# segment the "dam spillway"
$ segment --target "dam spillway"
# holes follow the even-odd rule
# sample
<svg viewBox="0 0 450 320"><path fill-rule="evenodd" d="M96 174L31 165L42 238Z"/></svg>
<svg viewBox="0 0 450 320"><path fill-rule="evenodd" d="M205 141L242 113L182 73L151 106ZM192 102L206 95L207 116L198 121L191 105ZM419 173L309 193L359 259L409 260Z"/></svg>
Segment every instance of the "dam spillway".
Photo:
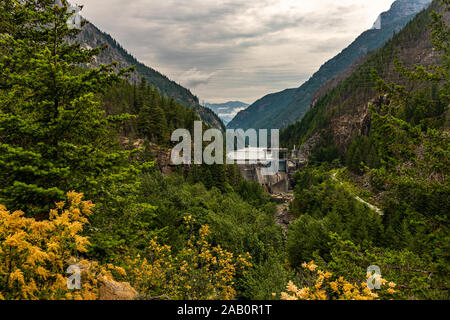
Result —
<svg viewBox="0 0 450 320"><path fill-rule="evenodd" d="M245 148L234 152L233 155L228 155L228 157L232 158L243 176L248 181L258 183L265 187L266 191L272 194L288 193L292 188L292 180L293 174L303 166L304 162L295 157L295 151L289 156L288 149L278 149L274 150L265 148ZM277 161L276 171L271 174L267 174L268 167L271 167L273 161ZM278 155L274 154L276 151Z"/></svg>

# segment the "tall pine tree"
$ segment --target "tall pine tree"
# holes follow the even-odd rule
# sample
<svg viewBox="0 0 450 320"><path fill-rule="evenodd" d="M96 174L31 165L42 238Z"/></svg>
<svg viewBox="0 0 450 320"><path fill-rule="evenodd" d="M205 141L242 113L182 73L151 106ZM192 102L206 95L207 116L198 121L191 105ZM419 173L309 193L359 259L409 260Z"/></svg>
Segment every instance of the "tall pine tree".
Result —
<svg viewBox="0 0 450 320"><path fill-rule="evenodd" d="M67 190L86 191L92 199L98 199L98 191L107 187L106 182L112 174L117 175L126 163L126 154L118 152L111 134L112 124L119 119L105 117L102 106L94 96L116 81L127 71L115 71L115 65L101 66L95 70L80 67L91 62L101 49L85 49L80 44L70 40L75 38L79 30L70 28L67 23L70 16L67 1L43 0L0 0L0 52L0 203L7 205L11 210L20 209L35 213L46 212L47 206L62 199Z"/></svg>

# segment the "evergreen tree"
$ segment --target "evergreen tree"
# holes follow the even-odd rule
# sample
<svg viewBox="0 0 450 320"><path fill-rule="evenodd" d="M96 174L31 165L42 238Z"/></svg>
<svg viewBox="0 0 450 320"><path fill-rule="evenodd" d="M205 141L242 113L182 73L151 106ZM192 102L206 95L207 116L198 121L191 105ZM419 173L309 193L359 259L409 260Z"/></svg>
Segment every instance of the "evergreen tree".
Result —
<svg viewBox="0 0 450 320"><path fill-rule="evenodd" d="M150 128L150 107L146 106L143 106L140 110L137 121L137 126L139 134L144 137L150 137L151 133Z"/></svg>
<svg viewBox="0 0 450 320"><path fill-rule="evenodd" d="M360 173L360 169L362 157L361 150L359 146L360 145L357 145L354 151L353 156L351 162L351 168L354 172L359 173Z"/></svg>
<svg viewBox="0 0 450 320"><path fill-rule="evenodd" d="M90 63L101 49L83 49L79 43L70 43L80 30L68 28L67 21L71 15L67 9L68 1L62 1L62 6L57 6L57 0L27 0L22 1L1 1L0 14L2 18L0 34L0 82L0 182L0 203L6 204L11 210L20 209L35 213L48 211L45 207L64 198L66 191L77 190L88 192L91 199L95 199L94 189L101 191L106 185L101 186L110 174L118 173L126 160L126 155L116 152L115 143L111 134L112 123L120 119L106 117L94 94L101 92L110 84L118 81L125 71L115 72L114 65L103 65L96 69L85 69L78 66Z"/></svg>
<svg viewBox="0 0 450 320"><path fill-rule="evenodd" d="M151 139L158 143L162 144L166 144L169 139L169 132L166 117L163 109L159 106L155 106L150 108L149 113L149 129L151 133Z"/></svg>
<svg viewBox="0 0 450 320"><path fill-rule="evenodd" d="M395 236L394 231L398 234L391 244L405 246L410 250L433 259L438 273L442 276L449 273L448 258L441 245L448 248L449 238L449 202L450 188L447 177L450 166L450 148L448 130L448 108L450 101L450 28L446 23L442 14L433 12L431 16L431 37L435 52L441 55L442 63L428 67L417 65L411 71L400 62L396 61L396 69L404 83L413 84L415 89L410 91L408 86L397 83L389 83L381 78L374 72L380 94L387 96L389 103L376 107L371 105L372 122L371 137L380 156L380 168L371 170L371 179L378 182L386 192L383 196L386 209L384 220L389 238ZM450 0L442 0L443 10L447 16L450 9ZM409 117L404 115L412 114L418 111L416 115Z"/></svg>

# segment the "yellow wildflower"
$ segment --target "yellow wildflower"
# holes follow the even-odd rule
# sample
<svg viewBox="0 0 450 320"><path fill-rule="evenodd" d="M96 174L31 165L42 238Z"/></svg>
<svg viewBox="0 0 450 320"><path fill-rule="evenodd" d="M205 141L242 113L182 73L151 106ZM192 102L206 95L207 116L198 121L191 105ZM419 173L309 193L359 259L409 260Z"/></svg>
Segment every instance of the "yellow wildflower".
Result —
<svg viewBox="0 0 450 320"><path fill-rule="evenodd" d="M314 261L312 261L308 264L307 268L311 271L314 271L317 267L318 266L314 264Z"/></svg>
<svg viewBox="0 0 450 320"><path fill-rule="evenodd" d="M339 291L337 282L331 282L329 283L332 290L336 292L337 292Z"/></svg>
<svg viewBox="0 0 450 320"><path fill-rule="evenodd" d="M390 294L394 294L396 291L394 289L390 288L387 289L387 290Z"/></svg>

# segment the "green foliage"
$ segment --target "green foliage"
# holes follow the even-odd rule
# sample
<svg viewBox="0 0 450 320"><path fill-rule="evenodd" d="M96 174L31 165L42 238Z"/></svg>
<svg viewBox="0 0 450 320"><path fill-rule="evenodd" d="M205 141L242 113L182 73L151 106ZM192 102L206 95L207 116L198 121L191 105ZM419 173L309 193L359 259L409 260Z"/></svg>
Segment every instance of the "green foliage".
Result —
<svg viewBox="0 0 450 320"><path fill-rule="evenodd" d="M154 88L158 91L161 96L168 99L172 98L178 103L187 108L199 105L199 99L188 89L171 80L166 76L140 62L114 39L108 34L100 30L92 23L88 22L83 30L77 37L77 41L93 47L99 46L107 46L109 49L102 51L99 55L99 61L118 61L125 65L135 66L134 78L145 79L146 83L151 83Z"/></svg>
<svg viewBox="0 0 450 320"><path fill-rule="evenodd" d="M364 32L352 43L340 53L328 61L307 81L298 88L286 90L268 95L258 100L247 109L232 120L229 125L230 128L288 128L282 136L283 145L293 148L294 144L299 145L303 140L304 134L310 134L310 127L326 128L326 124L319 118L322 113L321 106L322 102L317 104L311 109L313 103L318 90L324 90L321 86L327 86L329 80L340 75L350 68L367 54L380 48L413 18L414 14L405 15L401 2L393 11L383 17L383 27L379 29L371 29ZM343 95L338 98L350 98L352 103L357 101L358 96L354 95L355 89L369 91L365 89L366 83L360 78L358 83L352 82L351 87L354 91L340 90L333 92L332 96ZM421 31L413 30L410 35L417 37L421 35Z"/></svg>
<svg viewBox="0 0 450 320"><path fill-rule="evenodd" d="M271 294L281 291L285 286L288 280L294 276L294 272L289 270L284 262L283 257L276 254L271 254L269 259L260 264L253 267L248 273L241 284L242 296L248 298L255 300L266 300L277 299Z"/></svg>
<svg viewBox="0 0 450 320"><path fill-rule="evenodd" d="M2 183L0 190L0 200L12 209L22 209L32 214L46 212L48 204L61 200L67 190L83 190L92 199L98 198L98 184L106 185L109 176L121 173L121 168L126 165L127 154L117 150L113 128L117 118L105 116L102 106L93 96L118 80L125 70L115 72L114 65L101 66L97 69L76 69L80 64L88 63L101 51L82 48L80 44L68 44L66 39L75 37L78 31L69 29L66 22L69 17L66 7L56 7L53 0L25 1L20 6L15 1L0 8L2 16L7 16L0 31L1 54L0 59L0 138L0 179Z"/></svg>
<svg viewBox="0 0 450 320"><path fill-rule="evenodd" d="M420 46L421 50L431 52L431 44L424 43L424 39L428 38L430 33L426 26L432 21L430 14L435 10L440 10L438 1L434 1L429 8L421 12L400 31L389 40L377 51L368 53L361 61L357 63L349 76L341 80L338 85L329 89L322 94L301 120L291 124L281 131L280 138L282 146L291 148L295 145L300 145L316 134L330 134L331 120L343 116L351 117L358 112L358 108L377 97L376 84L372 76L372 71L375 70L385 78L399 80L394 71L395 66L394 61L400 56L404 56L409 64L414 64L414 59L420 53L416 52L410 53L415 47ZM443 105L434 103L433 108L440 111ZM409 90L414 91L418 86L412 86ZM388 38L393 35L392 29ZM434 114L431 110L428 114ZM422 104L422 108L427 104Z"/></svg>
<svg viewBox="0 0 450 320"><path fill-rule="evenodd" d="M332 135L327 135L322 138L320 142L314 146L311 156L309 158L309 163L314 164L333 163L333 162L342 158L342 152L340 148L336 146L332 140Z"/></svg>
<svg viewBox="0 0 450 320"><path fill-rule="evenodd" d="M269 200L269 196L264 189L260 184L256 183L249 182L243 179L242 179L238 186L237 185L236 191L239 195L249 203L253 204L256 206L261 206Z"/></svg>
<svg viewBox="0 0 450 320"><path fill-rule="evenodd" d="M151 147L170 148L170 132L177 127L192 130L198 112L165 97L164 91L154 83L131 84L122 78L128 72L117 70L114 65L90 69L79 67L89 63L101 50L83 49L79 43L69 44L79 31L67 29L67 8L57 8L51 0L0 1L0 202L13 210L23 209L39 218L30 220L38 226L45 213L70 190L82 191L96 203L96 208L83 232L91 244L83 258L125 266L147 293L161 294L174 289L168 278L176 281L174 297L214 297L214 288L208 282L209 276L226 285L223 297L234 297L234 287L240 299L271 299L273 292L281 292L288 279L303 275L297 272L302 263L313 259L338 276L360 283L368 265L379 264L384 277L398 284L397 298L448 299L449 249L448 217L450 188L447 177L449 171L448 112L449 96L449 30L440 15L434 13L429 20L422 14L381 51L371 56L361 69L323 97L304 119L301 126L293 126L282 132L282 140L291 144L303 142L318 130L323 133L320 143L314 148L310 165L295 174L295 199L290 209L298 218L290 225L286 240L274 218L277 209L261 185L244 181L236 165L195 165L164 176L153 167ZM335 115L348 111L361 99L373 95L367 88L354 93L359 81L375 76L383 99L371 107L372 123L367 136L356 136L349 147L345 159L347 166L371 184L373 191L378 193L384 216L380 215L356 198L354 188L339 182L331 170L345 158L325 129ZM398 63L396 69L404 78L400 83L389 83L382 79L385 61L392 62L397 42L416 39L425 21L431 22L433 46L442 54L443 64L427 67L416 66L413 71ZM246 274L228 263L234 259L242 260L247 252L252 256L252 266ZM228 270L226 278L216 277L217 262ZM122 151L118 137L129 141L128 151ZM143 149L135 149L134 142L139 139L143 141ZM190 275L188 280L178 276L178 272ZM125 257L138 257L131 262Z"/></svg>
<svg viewBox="0 0 450 320"><path fill-rule="evenodd" d="M425 257L404 249L400 250L396 250L377 247L363 247L356 245L350 241L345 241L336 234L331 234L331 260L327 265L328 269L338 276L342 276L352 282L366 280L360 275L365 275L367 268L372 265L376 265L380 267L382 277L397 284L395 299L449 299L448 289L449 285L448 273L430 260L429 257Z"/></svg>
<svg viewBox="0 0 450 320"><path fill-rule="evenodd" d="M302 262L313 260L313 254L317 251L321 257L327 260L329 256L328 236L329 232L335 232L347 239L360 243L368 242L379 243L383 235L382 219L378 214L359 202L337 182L330 178L328 171L324 168L307 168L296 174L295 198L292 212L300 216L289 228L287 247L291 264L298 268Z"/></svg>
<svg viewBox="0 0 450 320"><path fill-rule="evenodd" d="M262 188L256 184L250 184L243 180L239 170L236 165L217 165L219 164L207 165L204 164L200 165L193 165L188 172L187 177L187 181L192 184L201 183L208 189L215 187L216 188L223 192L232 192L233 190L245 192L241 196L249 202L256 201L259 199L264 198ZM252 188L252 190L244 190L244 185L248 188Z"/></svg>
<svg viewBox="0 0 450 320"><path fill-rule="evenodd" d="M323 257L327 257L329 249L328 246L328 229L323 219L315 219L308 215L302 215L290 225L287 244L286 247L288 253L290 264L295 267L299 268L304 261L312 260L314 252Z"/></svg>
<svg viewBox="0 0 450 320"><path fill-rule="evenodd" d="M158 106L153 107L143 106L140 111L139 116L138 125L138 129L141 135L147 137L151 141L161 144L167 143L167 139L169 135L167 120L164 112L162 108Z"/></svg>
<svg viewBox="0 0 450 320"><path fill-rule="evenodd" d="M183 232L178 228L184 216L190 215L195 218L199 226L205 224L210 225L213 231L213 236L225 249L241 253L249 252L256 261L263 259L266 251L265 242L269 241L272 247L277 247L276 243L281 240L281 232L274 224L273 218L274 208L272 204L264 205L259 209L252 206L242 199L240 195L234 192L228 193L223 193L215 187L208 191L203 185L184 182L182 177L175 175L164 177L157 171L144 177L142 198L156 206L157 224L156 228L164 231L172 246L176 244L179 238L183 236ZM259 238L264 234L264 238Z"/></svg>
<svg viewBox="0 0 450 320"><path fill-rule="evenodd" d="M242 275L238 277L237 284L240 294L252 299L263 293L258 288L248 289L244 283L256 281L265 286L274 285L272 280L265 280L270 277L269 265L282 266L283 242L281 228L274 223L275 205L266 201L265 196L257 201L260 205L256 208L244 200L241 195L233 191L225 193L214 187L209 191L203 184L193 184L184 180L182 176L175 174L165 177L155 170L143 176L141 183L130 189L130 194L114 198L112 202L105 203L101 210L92 219L92 224L96 230L90 234L91 248L90 255L101 261L105 260L119 263L122 256L137 254L146 248L153 237L157 236L160 242L171 247L174 253L182 250L192 231L185 229L184 219L189 216L195 219L194 229L198 229L203 225L210 225L212 233L212 242L237 255L250 252L255 269L248 274L248 279ZM284 285L284 277L276 283L276 287Z"/></svg>
<svg viewBox="0 0 450 320"><path fill-rule="evenodd" d="M363 173L365 165L371 168L379 168L380 164L380 160L374 143L373 138L369 138L365 136L358 136L360 135L354 137L353 141L350 146L346 154L346 164L349 169L358 174Z"/></svg>
<svg viewBox="0 0 450 320"><path fill-rule="evenodd" d="M126 113L134 115L134 118L122 125L122 134L128 137L146 139L151 142L163 146L170 146L170 133L179 128L184 128L193 131L194 121L200 120L194 108L187 108L171 99L168 99L163 96L150 84L143 79L139 84L131 84L127 81L122 81L112 87L100 97L105 107L107 114L112 115L121 115Z"/></svg>
<svg viewBox="0 0 450 320"><path fill-rule="evenodd" d="M386 209L385 225L391 230L390 240L398 248L406 248L414 252L431 256L435 262L447 266L443 261L447 259L437 244L448 242L448 232L450 207L448 202L450 187L446 178L450 168L449 158L450 148L448 141L448 124L443 121L447 118L450 91L449 80L450 27L446 25L442 15L434 13L431 16L431 39L436 51L442 53L442 63L426 67L417 65L412 71L397 60L396 70L407 85L387 82L375 73L379 92L387 97L388 102L378 107L372 106L371 110L373 122L370 138L374 143L382 166L371 170L371 178L376 188L384 191L384 205ZM444 2L444 8L448 11L448 2Z"/></svg>
<svg viewBox="0 0 450 320"><path fill-rule="evenodd" d="M430 9L413 21L406 29L384 48L369 58L367 63L340 85L330 92L319 102L314 115L306 116L303 123L306 127L294 126L284 132L290 140L297 134L305 137L326 127L318 125L317 119L332 117L334 112L345 112L349 101L358 97L361 90L350 98L342 99L345 93L356 88L357 78L372 77L377 84L380 98L370 107L371 123L367 136L355 135L346 154L346 165L352 171L360 175L361 181L370 181L370 187L376 194L384 214L381 218L354 200L354 195L348 192L345 185L328 178L327 168L306 168L295 176L297 180L294 207L294 212L302 216L291 226L288 238L288 251L291 262L295 268L302 261L314 258L334 273L352 282L363 281L361 277L370 265L380 265L383 277L398 284L397 299L448 299L449 248L449 203L450 187L447 177L450 168L449 159L450 146L448 140L449 70L450 30L442 15L433 12L429 18ZM430 23L432 43L436 52L441 54L442 62L435 65L407 67L393 58L394 48L411 40L416 41L418 36L413 31L417 31ZM392 68L398 75L387 74L382 62L391 56ZM449 10L449 1L443 1L441 12ZM337 109L326 107L341 102ZM435 0L431 8L440 8ZM328 239L328 243L324 243L323 238Z"/></svg>

